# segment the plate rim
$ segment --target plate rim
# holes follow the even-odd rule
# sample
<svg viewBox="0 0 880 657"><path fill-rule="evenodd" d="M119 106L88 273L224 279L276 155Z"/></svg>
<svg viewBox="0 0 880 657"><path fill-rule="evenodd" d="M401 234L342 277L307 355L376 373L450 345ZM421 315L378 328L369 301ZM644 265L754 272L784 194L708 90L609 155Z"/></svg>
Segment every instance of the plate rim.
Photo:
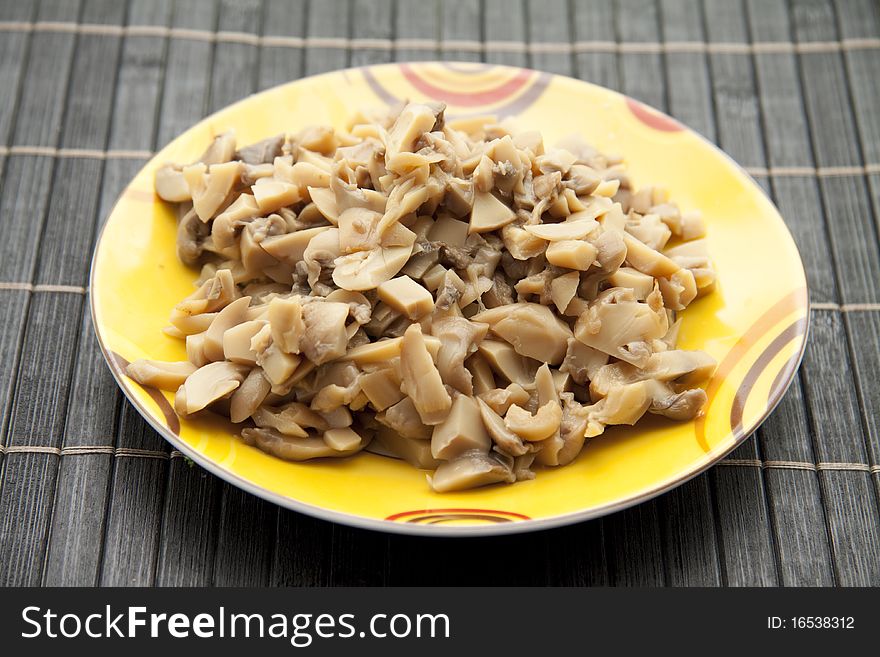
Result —
<svg viewBox="0 0 880 657"><path fill-rule="evenodd" d="M427 525L372 518L322 507L271 491L236 473L226 469L190 445L157 420L154 416L131 391L128 377L121 370L104 341L97 319L95 300L96 262L109 222L131 182L122 191L103 222L92 253L89 272L88 296L92 327L104 359L116 383L128 400L153 429L175 448L207 471L242 490L277 505L318 519L361 529L405 535L432 537L469 537L506 535L539 531L570 525L605 516L651 500L685 483L711 468L751 437L777 407L795 379L804 357L811 327L810 294L803 259L791 232L774 202L753 177L728 154L699 132L662 111L618 91L577 78L523 67L492 64L493 68L547 75L551 78L590 86L632 102L636 102L661 116L680 125L739 171L773 208L792 242L804 283L804 304L806 316L795 363L758 419L742 429L740 437L693 468L657 485L625 498L587 509L542 518L462 526ZM220 112L281 88L308 80L366 70L399 68L402 63L387 63L337 69L288 81L249 95L210 114L188 127L149 159L132 179L157 160L167 148L195 128L210 121ZM476 62L449 60L421 60L404 63L408 65L423 66L445 64L472 65Z"/></svg>

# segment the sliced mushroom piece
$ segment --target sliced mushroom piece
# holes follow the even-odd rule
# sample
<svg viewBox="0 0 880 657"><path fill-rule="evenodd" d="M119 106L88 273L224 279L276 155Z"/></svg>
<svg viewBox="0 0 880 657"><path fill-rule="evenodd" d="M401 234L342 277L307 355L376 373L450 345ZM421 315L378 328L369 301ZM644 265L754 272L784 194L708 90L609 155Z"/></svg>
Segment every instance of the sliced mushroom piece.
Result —
<svg viewBox="0 0 880 657"><path fill-rule="evenodd" d="M154 184L157 193L164 201L179 203L191 200L192 196L188 185L181 168L175 165L167 164L161 167L156 171Z"/></svg>
<svg viewBox="0 0 880 657"><path fill-rule="evenodd" d="M331 457L343 457L355 454L366 446L369 442L363 439L356 447L344 451L340 451L332 448L323 439L316 437L306 437L306 438L287 436L271 429L253 428L242 429L242 439L279 458L291 461L303 461L316 458Z"/></svg>
<svg viewBox="0 0 880 657"><path fill-rule="evenodd" d="M363 207L353 207L343 211L338 217L340 248L343 253L351 253L361 251L368 251L379 246L378 226L382 216L380 213Z"/></svg>
<svg viewBox="0 0 880 657"><path fill-rule="evenodd" d="M340 254L339 243L339 229L331 228L312 237L303 253L303 262L308 273L308 283L314 289L325 270L333 267Z"/></svg>
<svg viewBox="0 0 880 657"><path fill-rule="evenodd" d="M436 425L443 421L450 411L452 401L444 386L439 372L426 345L420 326L414 323L406 330L401 343L401 358L400 365L403 388L412 400L423 422L428 425Z"/></svg>
<svg viewBox="0 0 880 657"><path fill-rule="evenodd" d="M466 366L472 377L473 394L477 395L488 392L496 388L496 382L492 370L487 361L481 354L475 353L466 359Z"/></svg>
<svg viewBox="0 0 880 657"><path fill-rule="evenodd" d="M602 180L599 172L584 164L573 164L569 169L567 178L565 182L566 186L570 186L578 196L591 194L595 190Z"/></svg>
<svg viewBox="0 0 880 657"><path fill-rule="evenodd" d="M658 290L649 295L647 303L637 302L631 289L623 288L612 288L600 294L595 301L590 304L589 310L579 317L575 325L574 334L578 340L593 348L638 366L643 365L652 354L637 346L651 340L662 338L668 329L668 319Z"/></svg>
<svg viewBox="0 0 880 657"><path fill-rule="evenodd" d="M513 463L512 470L516 481L526 481L535 479L535 473L531 469L535 456L534 452L528 452L528 453L518 456L513 459Z"/></svg>
<svg viewBox="0 0 880 657"><path fill-rule="evenodd" d="M535 390L537 397L537 402L538 406L542 406L552 401L558 404L560 401L555 380L549 367L546 363L537 369L535 380Z"/></svg>
<svg viewBox="0 0 880 657"><path fill-rule="evenodd" d="M223 249L233 246L235 242L235 234L240 227L258 215L260 210L254 197L250 194L241 194L232 204L217 216L211 226L211 236L215 247Z"/></svg>
<svg viewBox="0 0 880 657"><path fill-rule="evenodd" d="M360 448L363 438L355 431L349 427L337 428L326 430L322 436L325 443L330 447L338 452L345 452L350 453Z"/></svg>
<svg viewBox="0 0 880 657"><path fill-rule="evenodd" d="M205 242L212 230L199 219L194 210L190 208L179 220L176 241L178 258L185 264L192 265L197 264L205 249Z"/></svg>
<svg viewBox="0 0 880 657"><path fill-rule="evenodd" d="M620 186L620 180L614 179L607 180L604 180L597 185L595 189L591 193L590 195L604 197L613 197L617 192Z"/></svg>
<svg viewBox="0 0 880 657"><path fill-rule="evenodd" d="M653 392L650 406L648 412L666 417L673 420L682 421L693 419L699 415L707 403L707 393L702 389L698 388L676 392L668 385L655 381L652 386Z"/></svg>
<svg viewBox="0 0 880 657"><path fill-rule="evenodd" d="M492 444L482 420L479 407L474 398L459 394L455 399L445 419L434 427L431 439L432 454L435 458L444 459L451 459L468 451L477 450L488 452Z"/></svg>
<svg viewBox="0 0 880 657"><path fill-rule="evenodd" d="M327 413L332 412L342 407L346 404L350 404L359 391L353 391L344 387L335 384L331 384L318 391L311 400L310 408L318 412Z"/></svg>
<svg viewBox="0 0 880 657"><path fill-rule="evenodd" d="M234 184L240 177L243 165L239 162L226 162L212 165L208 167L201 163L188 166L183 169L183 174L187 182L193 201L193 206L200 219L204 222L209 221L215 214L229 194Z"/></svg>
<svg viewBox="0 0 880 657"><path fill-rule="evenodd" d="M487 190L475 193L468 229L468 233L478 233L491 232L509 224L515 220L516 214L511 208Z"/></svg>
<svg viewBox="0 0 880 657"><path fill-rule="evenodd" d="M510 344L493 340L484 339L477 348L479 352L486 360L494 371L504 377L507 381L520 385L529 385L533 382L537 364L532 360L518 354Z"/></svg>
<svg viewBox="0 0 880 657"><path fill-rule="evenodd" d="M412 152L415 148L415 144L426 133L432 131L443 111L443 106L439 109L426 104L409 103L398 116L388 133L388 137L385 144L385 162L388 162L401 152Z"/></svg>
<svg viewBox="0 0 880 657"><path fill-rule="evenodd" d="M351 426L353 422L353 417L349 409L343 405L330 411L319 411L319 415L326 421L330 429L337 429Z"/></svg>
<svg viewBox="0 0 880 657"><path fill-rule="evenodd" d="M703 384L714 372L716 361L707 353L699 351L670 350L653 354L641 368L625 362L610 363L600 368L591 379L590 390L595 400L604 397L617 387L646 380L654 380L666 383L673 383L679 386L693 386Z"/></svg>
<svg viewBox="0 0 880 657"><path fill-rule="evenodd" d="M565 355L568 339L572 334L568 325L556 317L550 309L542 305L531 303L518 303L508 306L504 306L484 311L473 316L473 321L488 323L491 327L492 332L510 343L519 354L547 363L557 365L561 363Z"/></svg>
<svg viewBox="0 0 880 657"><path fill-rule="evenodd" d="M412 280L409 276L404 275L382 283L378 286L377 291L379 298L396 311L412 320L416 320L431 313L434 308L434 300L431 294L426 288Z"/></svg>
<svg viewBox="0 0 880 657"><path fill-rule="evenodd" d="M251 187L253 195L261 213L265 215L275 212L281 208L295 204L301 200L300 188L292 183L266 178L261 178Z"/></svg>
<svg viewBox="0 0 880 657"><path fill-rule="evenodd" d="M556 465L563 466L572 462L580 453L585 442L585 437L588 421L588 411L579 403L575 401L571 393L564 393L561 395L563 412L560 428L560 437L563 445L555 455Z"/></svg>
<svg viewBox="0 0 880 657"><path fill-rule="evenodd" d="M609 273L617 270L627 257L627 246L621 233L614 230L608 230L603 226L600 230L596 231L590 235L588 240L596 249L596 255L595 260L601 270Z"/></svg>
<svg viewBox="0 0 880 657"><path fill-rule="evenodd" d="M430 478L431 487L436 492L447 492L470 489L502 482L513 483L516 479L510 467L501 460L499 456L478 451L474 451L461 455L455 459L441 464Z"/></svg>
<svg viewBox="0 0 880 657"><path fill-rule="evenodd" d="M483 423L487 431L499 449L512 456L519 456L529 451L529 447L523 443L522 439L508 428L504 422L504 419L491 408L486 402L481 399L477 398L477 401Z"/></svg>
<svg viewBox="0 0 880 657"><path fill-rule="evenodd" d="M632 289L637 300L644 300L653 291L654 285L654 278L631 267L621 267L607 278L608 283L612 286Z"/></svg>
<svg viewBox="0 0 880 657"><path fill-rule="evenodd" d="M507 225L502 228L502 237L504 246L513 258L519 260L526 260L543 254L547 248L547 241L539 238L531 234L522 228L511 225Z"/></svg>
<svg viewBox="0 0 880 657"><path fill-rule="evenodd" d="M306 328L303 318L303 307L297 298L283 298L275 297L268 303L268 320L271 327L272 340L283 352L295 354L300 353L300 343L305 334Z"/></svg>
<svg viewBox="0 0 880 657"><path fill-rule="evenodd" d="M235 154L235 158L249 164L255 165L274 162L275 157L282 155L282 148L286 138L284 134L280 134L260 141L240 149Z"/></svg>
<svg viewBox="0 0 880 657"><path fill-rule="evenodd" d="M345 355L347 349L348 339L345 325L349 312L348 304L325 301L323 302L306 304L302 309L302 317L304 325L304 332L300 340L300 347L303 353L309 360L317 365L330 361Z"/></svg>
<svg viewBox="0 0 880 657"><path fill-rule="evenodd" d="M585 238L598 228L599 224L592 218L579 219L575 220L573 214L568 220L557 223L549 223L533 225L526 225L522 228L532 235L546 241L555 242L564 241L581 240Z"/></svg>
<svg viewBox="0 0 880 657"><path fill-rule="evenodd" d="M467 215L471 212L474 202L474 196L473 185L471 181L453 177L448 179L446 185L446 194L444 198L444 203L447 209L455 215L461 217Z"/></svg>
<svg viewBox="0 0 880 657"><path fill-rule="evenodd" d="M401 349L403 341L403 336L392 338L384 339L354 348L348 351L345 358L351 360L360 366L378 363L386 363L401 356ZM424 335L423 338L429 353L436 360L440 345L439 339L429 335Z"/></svg>
<svg viewBox="0 0 880 657"><path fill-rule="evenodd" d="M126 374L132 379L145 386L151 386L162 390L175 391L183 384L187 377L194 373L198 368L189 361L171 362L144 359L139 359L127 365Z"/></svg>
<svg viewBox="0 0 880 657"><path fill-rule="evenodd" d="M538 448L535 454L535 462L541 465L548 466L556 466L560 465L559 456L565 446L565 443L561 436L560 428L557 428L551 436L537 443L532 443Z"/></svg>
<svg viewBox="0 0 880 657"><path fill-rule="evenodd" d="M593 437L602 433L606 425L633 425L641 418L650 406L652 402L651 387L651 381L642 381L637 383L614 387L607 396L590 406L584 407L588 413L587 418L586 437Z"/></svg>
<svg viewBox="0 0 880 657"><path fill-rule="evenodd" d="M665 306L671 310L678 311L684 310L696 297L698 292L696 281L692 270L682 268L667 278L658 278L659 288L663 296Z"/></svg>
<svg viewBox="0 0 880 657"><path fill-rule="evenodd" d="M427 289L433 292L439 289L446 279L446 277L448 270L441 265L438 264L431 267L421 278L423 283Z"/></svg>
<svg viewBox="0 0 880 657"><path fill-rule="evenodd" d="M427 236L428 240L432 242L436 242L446 246L457 247L464 247L468 237L469 231L469 224L458 220L447 214L441 214L428 231Z"/></svg>
<svg viewBox="0 0 880 657"><path fill-rule="evenodd" d="M235 153L236 137L234 130L229 130L216 136L208 147L196 161L209 165L229 162L233 157Z"/></svg>
<svg viewBox="0 0 880 657"><path fill-rule="evenodd" d="M659 216L651 213L643 215L635 213L631 213L627 219L625 228L627 232L631 234L650 248L659 251L663 249L670 238L672 234L668 226L660 220Z"/></svg>
<svg viewBox="0 0 880 657"><path fill-rule="evenodd" d="M282 235L268 237L261 242L261 247L271 255L277 259L292 265L303 260L305 251L313 238L331 228L328 226L321 226L312 228L304 229ZM338 240L338 233L336 239Z"/></svg>
<svg viewBox="0 0 880 657"><path fill-rule="evenodd" d="M584 385L595 376L599 369L608 362L608 354L588 346L574 337L568 340L565 359L560 367L560 371L570 374L573 380L580 385Z"/></svg>
<svg viewBox="0 0 880 657"><path fill-rule="evenodd" d="M263 375L261 368L253 368L239 387L234 392L230 400L230 420L234 423L239 423L244 421L252 415L263 403L270 391L271 384Z"/></svg>
<svg viewBox="0 0 880 657"><path fill-rule="evenodd" d="M414 279L422 279L428 271L438 263L440 253L438 249L424 247L426 246L417 244L413 254L400 272ZM422 248L422 251L415 253L416 248Z"/></svg>
<svg viewBox="0 0 880 657"><path fill-rule="evenodd" d="M472 376L469 370L465 368L464 362L476 350L488 331L488 325L474 322L459 316L452 315L433 320L431 330L433 335L440 340L441 345L437 359L437 368L444 383L467 395L473 395L473 390Z"/></svg>
<svg viewBox="0 0 880 657"><path fill-rule="evenodd" d="M548 406L560 406L560 400L556 385L556 381L548 366L544 364L537 372L535 381L536 403L538 410L536 417L541 413L541 409ZM536 461L543 465L554 466L559 465L559 454L566 444L561 435L561 419L559 424L550 436L541 441L540 449L536 455ZM560 410L560 419L563 414Z"/></svg>
<svg viewBox="0 0 880 657"><path fill-rule="evenodd" d="M257 353L251 347L251 343L255 335L261 331L266 324L265 320L252 320L242 322L225 330L222 336L222 344L223 358L239 364L256 365Z"/></svg>
<svg viewBox="0 0 880 657"><path fill-rule="evenodd" d="M185 396L185 410L188 416L203 409L210 404L233 392L243 382L247 367L226 361L221 361L207 364L197 370L187 378L182 386Z"/></svg>
<svg viewBox="0 0 880 657"><path fill-rule="evenodd" d="M400 389L401 381L400 377L394 368L385 368L369 373L363 374L360 379L361 388L373 406L378 411L382 411L399 402L404 396Z"/></svg>
<svg viewBox="0 0 880 657"><path fill-rule="evenodd" d="M204 353L212 361L224 360L224 335L226 331L244 322L247 318L247 310L251 301L251 297L241 297L228 305L220 311L211 323L205 334Z"/></svg>
<svg viewBox="0 0 880 657"><path fill-rule="evenodd" d="M559 429L562 417L562 410L559 402L551 400L539 407L534 415L524 408L515 404L510 406L505 415L505 426L526 441L540 441L550 437Z"/></svg>
<svg viewBox="0 0 880 657"><path fill-rule="evenodd" d="M631 266L639 271L657 278L670 276L680 269L681 267L668 257L648 246L628 233L623 233L623 240L626 247L626 260Z"/></svg>
<svg viewBox="0 0 880 657"><path fill-rule="evenodd" d="M194 314L189 314L176 309L170 315L169 320L173 327L185 336L192 335L205 332L216 316L217 312Z"/></svg>
<svg viewBox="0 0 880 657"><path fill-rule="evenodd" d="M553 265L579 271L587 271L596 260L598 253L596 246L583 240L562 240L549 243L544 254L548 262Z"/></svg>
<svg viewBox="0 0 880 657"><path fill-rule="evenodd" d="M213 276L207 280L192 294L175 306L175 310L181 314L193 316L205 313L211 313L221 309L241 296L235 283L231 271L227 268L217 270ZM176 325L173 312L171 323Z"/></svg>
<svg viewBox="0 0 880 657"><path fill-rule="evenodd" d="M442 463L431 455L431 441L403 437L391 428L381 427L377 433L373 444L378 444L392 455L405 461L417 468L424 469L435 469Z"/></svg>
<svg viewBox="0 0 880 657"><path fill-rule="evenodd" d="M411 398L406 396L402 400L391 406L384 411L376 415L376 420L396 431L404 438L426 440L431 439L432 428L424 423Z"/></svg>
<svg viewBox="0 0 880 657"><path fill-rule="evenodd" d="M275 161L276 171L276 178L293 184L299 188L301 197L311 193L308 188L329 188L331 180L330 171L306 161L299 161L290 166L284 166L277 157Z"/></svg>
<svg viewBox="0 0 880 657"><path fill-rule="evenodd" d="M205 355L204 348L205 332L191 334L186 336L186 352L187 358L196 368L201 367L211 362Z"/></svg>
<svg viewBox="0 0 880 657"><path fill-rule="evenodd" d="M520 384L512 383L503 389L498 388L479 395L480 399L487 403L492 410L499 415L504 416L510 407L515 404L522 406L528 404L530 400L530 395Z"/></svg>
<svg viewBox="0 0 880 657"><path fill-rule="evenodd" d="M580 275L576 272L572 272L559 276L553 279L550 284L551 292L551 298L558 311L563 314L573 298L577 295L578 288L580 284Z"/></svg>
<svg viewBox="0 0 880 657"><path fill-rule="evenodd" d="M302 361L300 356L286 353L271 341L271 327L267 324L251 339L251 349L257 353L256 364L263 368L266 376L274 386L280 386L289 380Z"/></svg>
<svg viewBox="0 0 880 657"><path fill-rule="evenodd" d="M369 251L363 251L337 257L332 277L335 284L342 289L353 291L371 290L395 276L403 267L412 254L415 234L398 224L396 228L402 229L405 233L398 232L399 239L394 240L404 243L385 246Z"/></svg>
<svg viewBox="0 0 880 657"><path fill-rule="evenodd" d="M317 425L326 430L327 424L319 415L298 402L293 402L280 407L261 406L252 414L252 418L258 427L273 429L285 435L305 438L308 434L305 427ZM309 424L305 424L307 420Z"/></svg>

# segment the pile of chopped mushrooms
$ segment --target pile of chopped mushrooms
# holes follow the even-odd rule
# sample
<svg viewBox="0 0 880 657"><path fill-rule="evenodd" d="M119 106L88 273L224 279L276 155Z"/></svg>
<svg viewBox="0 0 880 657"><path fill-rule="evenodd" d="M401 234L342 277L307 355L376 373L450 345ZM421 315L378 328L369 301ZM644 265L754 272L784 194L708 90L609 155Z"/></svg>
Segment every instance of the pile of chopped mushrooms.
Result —
<svg viewBox="0 0 880 657"><path fill-rule="evenodd" d="M601 434L608 425L635 424L646 412L684 421L699 415L707 399L701 387L714 371L715 361L704 352L676 350L681 311L714 288L715 274L705 248L704 226L698 214L682 213L660 187L634 188L620 159L603 155L575 137L547 150L540 134L489 118L444 121L444 105L412 103L354 117L345 131L316 126L237 149L234 133L220 134L196 163L160 167L154 180L159 197L178 206L177 251L184 264L202 267L197 290L173 308L166 334L186 342L187 362L135 361L127 374L141 384L175 392L175 410L184 418L211 410L240 425L241 440L280 458L294 461L352 455L364 449L426 469L431 488L440 492L535 478L535 466L562 466L576 458L587 439Z"/></svg>

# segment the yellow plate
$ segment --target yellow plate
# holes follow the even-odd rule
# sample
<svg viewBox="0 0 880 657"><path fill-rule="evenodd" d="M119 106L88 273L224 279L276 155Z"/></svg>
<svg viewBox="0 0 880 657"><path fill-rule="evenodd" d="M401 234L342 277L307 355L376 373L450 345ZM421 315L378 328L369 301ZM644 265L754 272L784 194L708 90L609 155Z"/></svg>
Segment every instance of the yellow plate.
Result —
<svg viewBox="0 0 880 657"><path fill-rule="evenodd" d="M793 378L805 345L808 322L808 298L803 268L795 245L776 209L748 175L713 145L665 115L614 92L576 80L523 69L474 64L422 63L387 65L334 72L289 83L245 99L205 119L168 145L140 171L118 200L97 245L91 275L91 308L99 341L120 387L142 415L179 450L208 470L251 493L303 513L346 524L394 532L437 535L483 535L543 529L603 515L654 497L703 471L742 442L772 410ZM707 350L720 364L707 389L709 402L704 418L686 424L648 417L633 428L614 428L590 442L572 465L539 471L536 480L445 495L431 493L423 473L402 462L366 453L347 459L296 464L282 461L238 441L234 426L218 417L182 422L172 413L172 395L139 386L123 374L123 363L142 357L166 360L185 360L184 344L161 333L172 307L192 290L196 272L180 263L175 254L175 220L171 209L153 194L153 174L161 163L193 161L216 134L234 127L241 145L312 124L342 125L354 109L402 100L435 99L447 102L449 116L485 115L514 116L523 127L541 130L548 145L571 133L579 133L602 151L624 155L636 184L663 184L683 210L701 209L707 222L709 247L718 271L718 291L692 304L684 315L680 347Z"/></svg>

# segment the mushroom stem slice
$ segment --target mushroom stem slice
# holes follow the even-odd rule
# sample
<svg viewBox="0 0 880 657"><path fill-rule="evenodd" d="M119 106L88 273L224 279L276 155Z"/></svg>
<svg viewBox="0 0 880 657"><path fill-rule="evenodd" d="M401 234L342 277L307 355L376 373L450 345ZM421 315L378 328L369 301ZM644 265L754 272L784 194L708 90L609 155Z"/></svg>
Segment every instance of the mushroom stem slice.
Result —
<svg viewBox="0 0 880 657"><path fill-rule="evenodd" d="M633 236L625 232L622 236L626 249L626 259L633 268L644 273L658 278L671 276L681 268L678 264L665 255L651 248Z"/></svg>
<svg viewBox="0 0 880 657"><path fill-rule="evenodd" d="M378 286L377 291L379 298L392 308L410 319L415 320L429 314L434 308L434 299L427 289L413 280L408 276L404 275L382 283Z"/></svg>
<svg viewBox="0 0 880 657"><path fill-rule="evenodd" d="M382 411L400 401L404 396L400 389L401 381L394 368L385 368L374 372L363 374L360 379L361 388L373 406L378 411Z"/></svg>
<svg viewBox="0 0 880 657"><path fill-rule="evenodd" d="M458 395L452 405L451 409L443 422L435 426L431 437L432 453L436 459L450 459L470 450L479 450L487 453L491 446L491 441L481 418L480 408L474 398L463 395Z"/></svg>
<svg viewBox="0 0 880 657"><path fill-rule="evenodd" d="M377 444L396 457L402 459L417 468L426 469L436 469L442 462L434 458L431 452L431 441L404 437L392 429L382 426L377 433L373 445Z"/></svg>
<svg viewBox="0 0 880 657"><path fill-rule="evenodd" d="M270 391L271 385L262 372L261 368L253 368L239 387L233 394L230 400L230 418L232 422L237 423L243 422L255 412L261 405Z"/></svg>
<svg viewBox="0 0 880 657"><path fill-rule="evenodd" d="M532 235L541 239L552 242L576 240L582 240L595 230L600 225L593 218L585 218L583 219L571 220L558 223L527 225L522 228Z"/></svg>
<svg viewBox="0 0 880 657"><path fill-rule="evenodd" d="M292 461L303 461L316 458L331 457L342 457L354 454L361 450L367 445L368 441L362 438L360 443L353 447L343 451L337 450L327 444L323 439L316 437L298 437L286 436L272 429L256 428L246 428L242 430L242 439L249 444L254 444L262 450L282 459Z"/></svg>
<svg viewBox="0 0 880 657"><path fill-rule="evenodd" d="M323 440L330 448L338 452L352 453L360 447L363 439L359 434L349 427L344 427L326 430L323 434Z"/></svg>
<svg viewBox="0 0 880 657"><path fill-rule="evenodd" d="M405 397L383 412L376 415L377 421L392 429L405 438L425 440L430 440L432 428L424 423L411 398Z"/></svg>
<svg viewBox="0 0 880 657"><path fill-rule="evenodd" d="M412 400L425 425L436 425L442 422L450 412L452 401L443 384L441 376L428 350L419 324L413 324L406 330L401 343L401 358L400 365L404 389Z"/></svg>
<svg viewBox="0 0 880 657"><path fill-rule="evenodd" d="M470 489L502 482L513 483L516 479L510 467L505 464L498 456L479 451L474 451L462 455L455 459L441 464L429 479L432 489L436 492L447 492Z"/></svg>
<svg viewBox="0 0 880 657"><path fill-rule="evenodd" d="M467 233L481 233L494 231L514 221L517 216L514 211L490 192L479 192L475 194Z"/></svg>
<svg viewBox="0 0 880 657"><path fill-rule="evenodd" d="M246 321L247 311L252 297L242 297L228 305L220 311L211 323L205 334L204 353L210 360L218 361L225 359L224 344L225 333L230 329Z"/></svg>
<svg viewBox="0 0 880 657"><path fill-rule="evenodd" d="M265 327L265 320L252 320L243 322L226 330L222 337L222 348L224 358L233 362L250 365L256 365L257 354L255 350L251 348L251 343L255 335Z"/></svg>
<svg viewBox="0 0 880 657"><path fill-rule="evenodd" d="M162 390L175 391L183 384L187 377L194 373L197 368L190 361L169 362L145 359L139 359L129 364L125 371L127 375L142 385L155 387Z"/></svg>

